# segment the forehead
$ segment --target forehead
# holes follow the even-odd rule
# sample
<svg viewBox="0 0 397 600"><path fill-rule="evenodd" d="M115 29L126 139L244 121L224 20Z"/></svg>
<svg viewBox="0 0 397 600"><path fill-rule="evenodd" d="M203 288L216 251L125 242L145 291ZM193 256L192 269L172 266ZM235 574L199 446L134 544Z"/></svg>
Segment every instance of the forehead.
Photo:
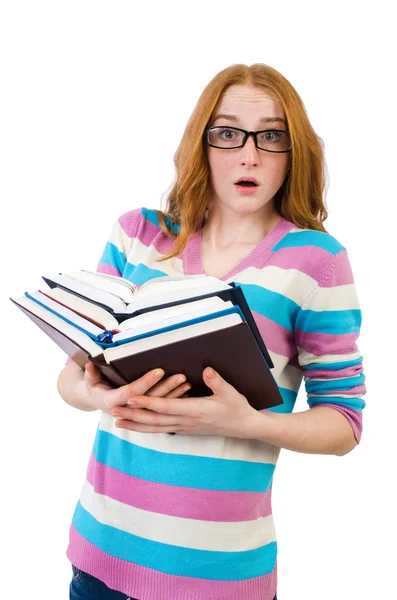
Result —
<svg viewBox="0 0 397 600"><path fill-rule="evenodd" d="M235 115L241 118L249 117L253 118L274 117L280 117L285 119L285 114L281 104L274 99L267 93L261 89L246 85L232 85L226 91L215 113L214 117L218 114L222 113Z"/></svg>

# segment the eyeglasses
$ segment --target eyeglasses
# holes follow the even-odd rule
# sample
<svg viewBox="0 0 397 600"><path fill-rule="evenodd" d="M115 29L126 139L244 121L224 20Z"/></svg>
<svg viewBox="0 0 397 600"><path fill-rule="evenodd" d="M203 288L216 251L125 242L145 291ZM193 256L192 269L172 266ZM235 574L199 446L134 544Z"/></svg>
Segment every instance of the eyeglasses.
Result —
<svg viewBox="0 0 397 600"><path fill-rule="evenodd" d="M208 144L213 147L224 149L233 149L243 147L251 134L254 138L256 147L261 150L269 152L283 153L289 151L292 146L289 132L284 130L272 129L257 131L248 131L233 127L215 126L206 129L204 135Z"/></svg>

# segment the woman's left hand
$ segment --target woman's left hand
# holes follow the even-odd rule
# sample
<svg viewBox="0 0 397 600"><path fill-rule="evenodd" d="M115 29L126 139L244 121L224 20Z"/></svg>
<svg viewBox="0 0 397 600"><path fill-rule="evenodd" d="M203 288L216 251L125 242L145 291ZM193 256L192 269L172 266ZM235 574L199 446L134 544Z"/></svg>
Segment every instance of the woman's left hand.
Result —
<svg viewBox="0 0 397 600"><path fill-rule="evenodd" d="M203 371L203 378L206 385L213 391L213 395L208 397L174 398L166 398L143 396L136 396L128 402L129 406L121 406L113 408L112 413L117 419L116 426L134 431L148 433L164 433L175 432L181 434L216 435L243 438L251 438L252 425L258 417L258 412L250 406L246 398L212 369L208 367Z"/></svg>

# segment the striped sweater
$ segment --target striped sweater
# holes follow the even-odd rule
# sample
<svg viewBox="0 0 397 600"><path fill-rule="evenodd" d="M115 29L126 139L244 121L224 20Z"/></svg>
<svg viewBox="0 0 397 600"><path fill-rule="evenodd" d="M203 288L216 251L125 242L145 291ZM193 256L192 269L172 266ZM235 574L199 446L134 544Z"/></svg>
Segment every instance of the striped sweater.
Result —
<svg viewBox="0 0 397 600"><path fill-rule="evenodd" d="M277 588L277 546L271 508L272 479L279 452L278 448L260 441L217 436L146 434L116 428L113 416L101 414L84 484L72 521L67 555L74 565L100 579L113 589L140 600L272 600ZM339 411L348 419L358 442L361 435L361 414L365 390L361 356L356 345L361 322L361 314L346 249L328 233L300 229L283 218L243 261L222 279L240 284L274 363L273 373L285 404L270 410L292 413L300 384L304 378L309 408L317 405L330 406ZM143 208L123 214L114 226L99 265L99 271L127 278L139 286L148 280L160 276L203 274L201 247L201 223L181 255L162 262L157 260L171 249L173 241L161 231L155 211Z"/></svg>

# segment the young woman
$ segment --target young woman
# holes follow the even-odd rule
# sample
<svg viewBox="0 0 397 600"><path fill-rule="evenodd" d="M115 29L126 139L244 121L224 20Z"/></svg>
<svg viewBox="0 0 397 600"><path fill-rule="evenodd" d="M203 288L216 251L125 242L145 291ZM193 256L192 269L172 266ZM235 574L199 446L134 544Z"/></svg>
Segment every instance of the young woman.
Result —
<svg viewBox="0 0 397 600"><path fill-rule="evenodd" d="M204 90L189 121L175 157L176 181L169 194L166 213L144 208L123 214L114 226L99 265L100 271L125 277L139 285L156 276L205 274L240 283L275 365L273 372L284 401L283 406L260 412L253 410L244 397L208 365L202 376L214 395L203 398L181 398L190 387L181 374L163 381L161 367L127 386L112 390L89 363L84 373L72 362L59 375L59 392L65 401L82 410L101 410L99 425L82 492L73 518L67 554L73 566L70 599L207 600L274 600L277 586L276 561L277 550L271 504L272 479L280 448L309 453L345 455L360 442L364 387L361 356L356 345L362 320L346 249L324 229L324 163L321 143L310 125L302 101L293 87L280 73L263 64L231 66L217 74ZM303 376L308 396L308 410L293 414L294 404Z"/></svg>

